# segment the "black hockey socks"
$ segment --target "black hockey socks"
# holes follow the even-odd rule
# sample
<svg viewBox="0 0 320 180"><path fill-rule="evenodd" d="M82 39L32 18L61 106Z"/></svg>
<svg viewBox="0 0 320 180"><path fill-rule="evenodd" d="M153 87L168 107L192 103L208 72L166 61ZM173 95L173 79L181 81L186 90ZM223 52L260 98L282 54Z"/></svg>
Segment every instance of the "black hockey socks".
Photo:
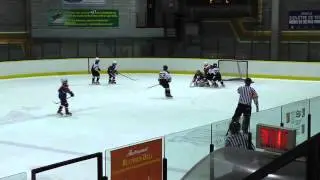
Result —
<svg viewBox="0 0 320 180"><path fill-rule="evenodd" d="M95 82L95 78L93 76L92 80L92 84L96 83Z"/></svg>
<svg viewBox="0 0 320 180"><path fill-rule="evenodd" d="M171 89L165 89L165 96L168 97L172 97L170 90Z"/></svg>

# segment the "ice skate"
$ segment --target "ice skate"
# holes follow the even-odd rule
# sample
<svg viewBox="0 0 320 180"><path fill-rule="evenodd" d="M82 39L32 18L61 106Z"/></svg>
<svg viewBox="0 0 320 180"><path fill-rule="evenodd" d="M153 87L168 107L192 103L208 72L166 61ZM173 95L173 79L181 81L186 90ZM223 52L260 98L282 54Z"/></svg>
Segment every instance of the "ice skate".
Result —
<svg viewBox="0 0 320 180"><path fill-rule="evenodd" d="M67 108L65 109L66 113L66 116L72 116L72 113L68 111L70 110Z"/></svg>
<svg viewBox="0 0 320 180"><path fill-rule="evenodd" d="M171 95L166 95L166 98L170 99L174 97Z"/></svg>
<svg viewBox="0 0 320 180"><path fill-rule="evenodd" d="M59 106L57 113L57 115L63 116L62 109L64 108L61 106Z"/></svg>

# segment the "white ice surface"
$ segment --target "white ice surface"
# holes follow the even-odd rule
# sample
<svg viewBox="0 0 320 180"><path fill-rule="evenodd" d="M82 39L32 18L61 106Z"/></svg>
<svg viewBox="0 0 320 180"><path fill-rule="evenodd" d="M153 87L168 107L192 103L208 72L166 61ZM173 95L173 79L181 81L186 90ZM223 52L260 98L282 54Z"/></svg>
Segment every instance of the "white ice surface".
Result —
<svg viewBox="0 0 320 180"><path fill-rule="evenodd" d="M56 116L57 105L52 102L57 100L57 89L60 85L61 76L53 77L0 80L0 97L1 101L0 108L0 177L23 172L29 172L33 168L61 161L91 153L101 152L107 149L113 148L191 128L204 125L231 117L237 104L238 96L236 89L242 82L226 82L226 89L189 88L191 76L183 75L173 75L173 81L171 87L174 99L168 100L164 98L164 91L160 86L150 89L146 88L157 83L157 74L127 74L139 81L132 81L119 75L117 86L106 85L106 77L101 78L101 86L90 86L90 76L83 75L79 76L67 76L71 88L76 96L69 101L72 117L62 118ZM255 79L254 86L260 97L260 110L267 109L294 101L305 99L319 95L320 82L272 80ZM209 147L184 142L182 137L185 133L170 135L165 139L169 170L168 174L169 180L177 180L209 151ZM195 131L190 130L192 136L201 136L201 130L208 131L210 127L206 126Z"/></svg>

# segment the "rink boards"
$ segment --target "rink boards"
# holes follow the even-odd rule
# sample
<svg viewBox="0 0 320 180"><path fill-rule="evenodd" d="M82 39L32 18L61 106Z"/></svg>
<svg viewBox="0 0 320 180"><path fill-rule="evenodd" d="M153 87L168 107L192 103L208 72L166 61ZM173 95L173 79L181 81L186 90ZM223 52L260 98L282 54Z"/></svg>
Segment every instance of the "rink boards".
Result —
<svg viewBox="0 0 320 180"><path fill-rule="evenodd" d="M73 59L52 59L36 60L14 61L0 62L0 79L40 76L85 74L89 73L91 64L93 63L95 58L77 58ZM208 62L211 64L218 61L217 59L203 59L181 58L100 58L101 62L101 66L105 72L107 68L113 61L117 61L119 66L119 71L131 73L158 73L164 64L168 65L170 70L172 73L187 74L193 73L198 69L202 69L203 62ZM287 79L306 80L320 80L320 63L314 62L302 62L266 61L248 60L248 71L250 77L263 78ZM230 71L229 75L236 75L234 68L230 66Z"/></svg>

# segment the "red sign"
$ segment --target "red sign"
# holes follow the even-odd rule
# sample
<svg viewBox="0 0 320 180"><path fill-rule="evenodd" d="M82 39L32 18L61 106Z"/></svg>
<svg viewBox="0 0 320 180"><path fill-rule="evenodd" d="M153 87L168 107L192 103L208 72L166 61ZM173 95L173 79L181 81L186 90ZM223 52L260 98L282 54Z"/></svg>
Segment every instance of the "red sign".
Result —
<svg viewBox="0 0 320 180"><path fill-rule="evenodd" d="M147 142L111 151L111 180L122 180L126 179L131 180L144 180L142 179L162 180L162 139L159 139Z"/></svg>
<svg viewBox="0 0 320 180"><path fill-rule="evenodd" d="M259 148L264 149L268 151L279 152L285 152L295 147L296 145L296 130L294 129L280 127L261 124L257 124L256 144L257 148Z"/></svg>
<svg viewBox="0 0 320 180"><path fill-rule="evenodd" d="M270 128L268 127L261 127L259 130L260 140L261 138L260 144L262 147L269 148L273 148L281 150L289 150L287 149L288 143L288 134L289 134L287 130Z"/></svg>

